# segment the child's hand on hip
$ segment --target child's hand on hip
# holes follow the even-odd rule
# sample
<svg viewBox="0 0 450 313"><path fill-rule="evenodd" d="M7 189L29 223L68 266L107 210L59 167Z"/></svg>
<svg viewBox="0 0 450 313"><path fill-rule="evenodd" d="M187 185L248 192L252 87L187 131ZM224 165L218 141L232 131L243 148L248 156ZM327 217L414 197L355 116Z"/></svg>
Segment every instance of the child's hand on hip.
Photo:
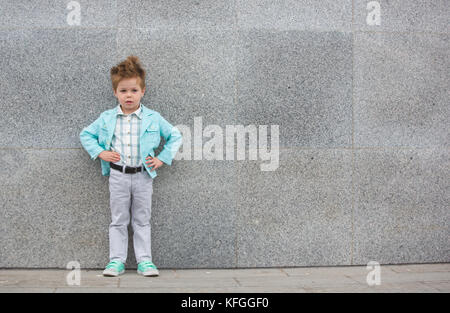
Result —
<svg viewBox="0 0 450 313"><path fill-rule="evenodd" d="M148 167L153 167L151 171L153 171L158 168L162 166L163 164L163 162L158 159L159 158L149 156L145 158L149 161L144 162L146 163Z"/></svg>
<svg viewBox="0 0 450 313"><path fill-rule="evenodd" d="M116 162L120 161L120 155L118 152L110 151L103 151L97 156L101 159L107 162Z"/></svg>

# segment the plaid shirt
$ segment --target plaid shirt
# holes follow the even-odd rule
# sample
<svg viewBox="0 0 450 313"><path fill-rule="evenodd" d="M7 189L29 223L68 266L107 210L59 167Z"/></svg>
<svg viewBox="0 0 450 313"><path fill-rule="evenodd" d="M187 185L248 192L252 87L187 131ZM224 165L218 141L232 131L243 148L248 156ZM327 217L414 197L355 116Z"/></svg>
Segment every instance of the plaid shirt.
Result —
<svg viewBox="0 0 450 313"><path fill-rule="evenodd" d="M142 163L140 156L140 151L139 140L142 117L142 103L140 106L135 112L127 115L123 113L119 103L117 113L117 118L116 125L111 145L111 150L120 153L120 160L114 164L136 167L141 165Z"/></svg>

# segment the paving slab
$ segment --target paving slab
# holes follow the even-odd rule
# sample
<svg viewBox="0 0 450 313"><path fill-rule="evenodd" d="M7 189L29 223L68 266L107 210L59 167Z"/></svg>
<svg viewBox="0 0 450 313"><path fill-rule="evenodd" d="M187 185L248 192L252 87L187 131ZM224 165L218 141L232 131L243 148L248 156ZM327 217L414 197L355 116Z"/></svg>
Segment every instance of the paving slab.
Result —
<svg viewBox="0 0 450 313"><path fill-rule="evenodd" d="M56 289L57 288L48 288L30 287L32 288L26 287L0 287L0 293L54 293Z"/></svg>
<svg viewBox="0 0 450 313"><path fill-rule="evenodd" d="M155 290L159 288L174 288L186 286L198 288L209 288L214 287L218 288L229 287L239 287L238 283L232 278L213 279L191 279L187 280L178 278L173 280L168 280L164 281L156 278L151 278L147 277L140 280L129 280L131 281L123 280L120 281L120 288L135 287L150 288L154 288Z"/></svg>
<svg viewBox="0 0 450 313"><path fill-rule="evenodd" d="M414 272L418 273L435 272L450 272L450 263L437 263L435 264L411 264L395 265L391 265L390 264L389 269L395 272L401 273L404 272Z"/></svg>
<svg viewBox="0 0 450 313"><path fill-rule="evenodd" d="M350 275L355 277L359 276L365 278L370 271L364 266L345 266L341 267L318 267L310 268L312 267L296 268L284 268L283 271L289 276L298 276L311 278L324 277L336 278L341 277L345 277ZM386 271L390 271L390 267L381 267Z"/></svg>
<svg viewBox="0 0 450 313"><path fill-rule="evenodd" d="M449 293L450 291L450 282L448 281L431 282L427 281L428 282L423 282L424 285L429 286L438 291L439 292L444 292Z"/></svg>
<svg viewBox="0 0 450 313"><path fill-rule="evenodd" d="M267 268L261 269L258 268L254 269L217 269L195 270L176 270L175 273L176 276L181 278L202 277L230 277L230 271L232 271L232 277L253 277L257 276L268 277L284 277L289 276L280 268Z"/></svg>
<svg viewBox="0 0 450 313"><path fill-rule="evenodd" d="M418 282L422 282L426 281L431 282L441 282L450 281L450 272L440 272L418 273L394 273L392 272L390 273L381 269L380 273L381 283L395 283ZM366 283L367 276L362 276L348 275L348 277L357 281L361 283Z"/></svg>
<svg viewBox="0 0 450 313"><path fill-rule="evenodd" d="M69 270L55 269L0 269L0 293L22 292L65 293L87 293L91 292L112 293L128 292L133 293L261 293L267 292L280 293L325 293L329 292L338 293L344 292L365 293L373 293L410 292L414 293L429 292L435 293L450 292L450 271L448 263L432 264L381 265L379 285L370 286L367 282L368 269L364 266L312 267L290 268L255 268L223 269L160 269L160 277L144 277L131 270L118 277L102 277L102 269L80 270L80 285L71 286L67 282L67 278L73 272Z"/></svg>
<svg viewBox="0 0 450 313"><path fill-rule="evenodd" d="M0 270L0 286L3 288L10 288L14 287L27 288L45 288L63 286L67 286L65 276L68 272L60 270L11 270Z"/></svg>
<svg viewBox="0 0 450 313"><path fill-rule="evenodd" d="M160 288L156 289L150 288L118 288L108 287L104 288L94 287L63 287L61 288L56 288L55 293L167 293L178 292L173 288Z"/></svg>

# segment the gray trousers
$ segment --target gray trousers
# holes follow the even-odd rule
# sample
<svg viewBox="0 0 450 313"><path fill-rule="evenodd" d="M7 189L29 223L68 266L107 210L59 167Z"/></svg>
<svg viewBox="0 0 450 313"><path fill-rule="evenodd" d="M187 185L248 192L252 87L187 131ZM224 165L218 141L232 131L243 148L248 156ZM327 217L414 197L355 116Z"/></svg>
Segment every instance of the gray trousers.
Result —
<svg viewBox="0 0 450 313"><path fill-rule="evenodd" d="M151 250L151 223L150 225L153 186L153 180L145 170L134 174L127 174L111 168L109 180L111 219L111 223L109 227L110 255L110 261L114 260L118 260L125 264L127 258L128 244L128 226L130 222L130 208L131 210L131 222L133 230L133 241L136 260L139 263L145 260L152 261Z"/></svg>

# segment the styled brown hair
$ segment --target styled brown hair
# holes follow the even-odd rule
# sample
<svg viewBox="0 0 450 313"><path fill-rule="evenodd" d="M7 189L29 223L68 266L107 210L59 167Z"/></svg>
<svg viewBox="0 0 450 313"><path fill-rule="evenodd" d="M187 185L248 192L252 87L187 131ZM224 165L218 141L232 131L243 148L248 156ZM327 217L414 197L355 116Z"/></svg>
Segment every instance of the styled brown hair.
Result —
<svg viewBox="0 0 450 313"><path fill-rule="evenodd" d="M142 66L138 57L133 55L129 55L127 59L123 61L116 66L112 67L110 71L112 84L114 91L116 91L119 83L122 79L127 78L140 78L138 79L141 89L145 89L145 77L146 73Z"/></svg>

